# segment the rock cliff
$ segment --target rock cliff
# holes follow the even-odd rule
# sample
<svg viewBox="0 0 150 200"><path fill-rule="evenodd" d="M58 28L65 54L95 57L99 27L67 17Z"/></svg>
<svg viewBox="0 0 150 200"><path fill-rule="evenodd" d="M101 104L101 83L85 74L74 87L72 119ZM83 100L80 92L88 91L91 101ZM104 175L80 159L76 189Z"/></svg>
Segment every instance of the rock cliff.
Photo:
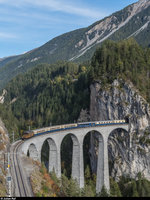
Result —
<svg viewBox="0 0 150 200"><path fill-rule="evenodd" d="M9 147L9 142L10 142L9 140L8 133L2 121L0 119L0 196L2 197L6 196L6 184L5 180L6 176L6 168L7 166L6 167L7 161L7 154L6 154Z"/></svg>
<svg viewBox="0 0 150 200"><path fill-rule="evenodd" d="M129 175L134 178L136 178L139 172L143 173L146 178L150 180L150 109L149 105L146 101L134 87L132 83L128 82L125 83L121 80L115 80L112 84L104 88L100 82L96 82L90 86L91 91L90 102L90 121L104 120L123 119L126 117L128 117L130 121L129 133L124 132L126 131L120 130L112 133L109 137L108 145L109 157L109 161L110 175L114 177L118 180L119 176L125 175ZM92 171L95 172L96 170L96 153L95 142L96 134L91 134L90 154Z"/></svg>

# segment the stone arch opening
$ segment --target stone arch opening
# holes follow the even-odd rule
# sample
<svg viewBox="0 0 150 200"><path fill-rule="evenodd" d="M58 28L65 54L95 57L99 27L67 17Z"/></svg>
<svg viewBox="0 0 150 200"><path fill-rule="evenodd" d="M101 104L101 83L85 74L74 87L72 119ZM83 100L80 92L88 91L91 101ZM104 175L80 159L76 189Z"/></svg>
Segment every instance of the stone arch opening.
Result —
<svg viewBox="0 0 150 200"><path fill-rule="evenodd" d="M103 148L103 137L101 133L97 131L94 130L89 132L85 135L83 142L83 146L84 164L84 170L85 184L89 185L90 183L94 193L96 189L97 176L97 172L98 168L97 168L99 160L98 159L102 158L103 154L102 150ZM103 162L102 162L98 165L103 164ZM100 157L97 156L100 154ZM101 149L99 148L102 147ZM100 165L99 167L101 167Z"/></svg>
<svg viewBox="0 0 150 200"><path fill-rule="evenodd" d="M63 139L61 143L61 173L65 174L68 178L71 178L71 176L75 178L77 178L76 175L76 167L78 162L78 158L76 158L76 155L78 155L79 147L79 143L77 137L71 133L68 133Z"/></svg>
<svg viewBox="0 0 150 200"><path fill-rule="evenodd" d="M50 173L51 172L54 170L56 173L57 168L57 149L55 141L51 138L47 138L44 142L42 146L41 153L41 162L43 162Z"/></svg>
<svg viewBox="0 0 150 200"><path fill-rule="evenodd" d="M108 153L109 171L109 176L115 179L115 181L119 181L119 177L130 173L130 163L129 165L130 159L130 136L128 132L128 131L123 128L116 128L109 134L108 141Z"/></svg>
<svg viewBox="0 0 150 200"><path fill-rule="evenodd" d="M28 149L27 156L33 159L34 160L39 160L39 155L35 144L31 143L33 144L30 144Z"/></svg>

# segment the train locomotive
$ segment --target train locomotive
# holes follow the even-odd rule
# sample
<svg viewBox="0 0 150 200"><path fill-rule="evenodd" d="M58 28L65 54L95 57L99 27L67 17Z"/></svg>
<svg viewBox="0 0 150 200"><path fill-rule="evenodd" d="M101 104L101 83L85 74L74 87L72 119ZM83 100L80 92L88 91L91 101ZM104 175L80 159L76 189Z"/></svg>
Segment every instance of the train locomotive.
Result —
<svg viewBox="0 0 150 200"><path fill-rule="evenodd" d="M126 118L125 120L121 120L99 121L92 122L78 123L62 125L52 126L38 129L26 131L23 132L22 138L23 140L36 136L50 133L66 130L70 129L83 128L89 127L104 126L110 125L123 124L129 123L129 120Z"/></svg>

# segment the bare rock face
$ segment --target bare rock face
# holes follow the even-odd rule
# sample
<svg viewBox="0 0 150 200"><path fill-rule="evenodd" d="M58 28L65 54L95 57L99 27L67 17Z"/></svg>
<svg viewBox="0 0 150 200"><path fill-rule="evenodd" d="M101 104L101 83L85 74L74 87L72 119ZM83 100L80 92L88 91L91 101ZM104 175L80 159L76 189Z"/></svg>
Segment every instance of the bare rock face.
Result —
<svg viewBox="0 0 150 200"><path fill-rule="evenodd" d="M8 146L10 141L9 142L9 138L7 130L4 125L2 121L0 119L0 165L4 165L3 164L4 157L3 159L4 155L5 152L6 154Z"/></svg>
<svg viewBox="0 0 150 200"><path fill-rule="evenodd" d="M114 177L118 180L120 176L125 175L129 175L135 179L140 171L150 181L150 106L134 87L131 83L125 83L121 80L115 80L112 84L104 88L102 86L100 82L96 82L90 86L91 91L90 102L90 121L97 121L119 119L125 119L125 117L128 117L130 121L129 134L122 130L118 130L110 134L108 144L109 157L110 175ZM92 163L96 163L96 153L94 145L94 141L95 135L91 133L91 145L90 154L92 171L96 173L96 165Z"/></svg>
<svg viewBox="0 0 150 200"><path fill-rule="evenodd" d="M117 31L126 25L134 16L138 14L142 11L150 6L150 1L148 0L139 0L139 1L127 7L125 13L127 14L123 14L122 13L121 18L114 14L108 17L107 17L103 20L102 20L98 23L97 23L85 32L84 36L85 40L81 39L75 46L75 48L79 48L80 49L78 55L77 55L69 60L73 60L77 58L78 58L84 54L91 48L96 44L101 43L105 40L107 39ZM138 34L139 32L140 31L147 27L149 23L149 21L147 21L147 23L142 26L140 30L132 34L132 36Z"/></svg>
<svg viewBox="0 0 150 200"><path fill-rule="evenodd" d="M4 88L2 95L1 97L0 95L0 104L3 104L4 102L5 96L7 93L7 92Z"/></svg>
<svg viewBox="0 0 150 200"><path fill-rule="evenodd" d="M86 122L90 121L90 115L88 111L87 110L83 110L83 108L80 113L80 115L77 121L80 122Z"/></svg>
<svg viewBox="0 0 150 200"><path fill-rule="evenodd" d="M8 133L3 123L0 118L0 196L4 197L5 196L6 196L6 170L7 156L6 152L7 153L10 141L9 140Z"/></svg>
<svg viewBox="0 0 150 200"><path fill-rule="evenodd" d="M6 149L7 145L10 141L9 140L8 132L4 124L1 120L0 118L0 140L4 145L4 149Z"/></svg>

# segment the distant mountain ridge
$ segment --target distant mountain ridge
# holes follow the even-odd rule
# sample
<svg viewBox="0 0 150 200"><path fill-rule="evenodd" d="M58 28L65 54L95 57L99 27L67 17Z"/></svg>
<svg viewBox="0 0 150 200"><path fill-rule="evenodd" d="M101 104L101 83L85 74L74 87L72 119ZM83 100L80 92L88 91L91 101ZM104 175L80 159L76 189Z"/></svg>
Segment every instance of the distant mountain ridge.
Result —
<svg viewBox="0 0 150 200"><path fill-rule="evenodd" d="M1 58L0 59L0 67L4 66L4 65L18 57L17 54L16 56L12 56Z"/></svg>
<svg viewBox="0 0 150 200"><path fill-rule="evenodd" d="M111 39L117 41L131 37L134 37L138 43L144 46L150 46L150 0L140 0L136 3L132 4L121 10L97 22L86 28L78 29L74 31L69 32L59 36L51 40L42 46L31 51L13 58L5 60L4 66L0 60L0 88L3 88L4 85L15 76L20 73L26 72L27 70L40 63L54 63L60 60L72 61L77 62L89 60L92 56L96 48L101 45L101 43L107 39Z"/></svg>

